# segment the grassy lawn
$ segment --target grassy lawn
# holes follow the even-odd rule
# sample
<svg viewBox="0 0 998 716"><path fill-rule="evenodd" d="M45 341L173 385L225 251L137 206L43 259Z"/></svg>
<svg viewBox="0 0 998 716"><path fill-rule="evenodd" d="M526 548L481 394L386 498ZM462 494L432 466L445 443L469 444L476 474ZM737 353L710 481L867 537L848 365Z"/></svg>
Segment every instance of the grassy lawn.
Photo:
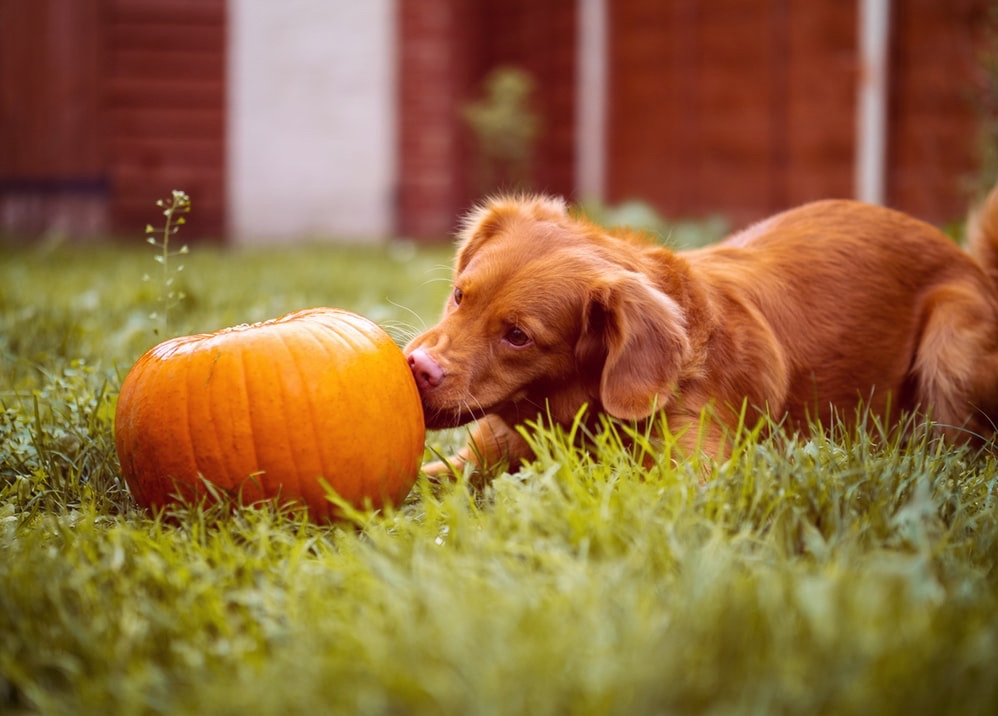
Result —
<svg viewBox="0 0 998 716"><path fill-rule="evenodd" d="M165 337L270 318L304 306L339 305L383 324L399 342L435 320L447 289L450 248L310 248L232 252L196 246L172 275L186 296L161 320L163 284L150 246L132 247L0 249L0 712L32 714L567 714L726 713L989 714L998 712L998 466L993 450L978 455L921 437L902 444L879 431L811 440L745 437L732 460L718 466L672 465L666 454L651 470L609 430L597 436L594 455L579 454L561 433L538 431L538 461L516 475L442 486L420 480L403 507L385 514L356 513L350 523L322 528L270 509L185 509L156 520L135 507L119 480L113 440L113 408L123 375L142 352ZM429 435L430 447L443 447L461 438L459 432Z"/></svg>

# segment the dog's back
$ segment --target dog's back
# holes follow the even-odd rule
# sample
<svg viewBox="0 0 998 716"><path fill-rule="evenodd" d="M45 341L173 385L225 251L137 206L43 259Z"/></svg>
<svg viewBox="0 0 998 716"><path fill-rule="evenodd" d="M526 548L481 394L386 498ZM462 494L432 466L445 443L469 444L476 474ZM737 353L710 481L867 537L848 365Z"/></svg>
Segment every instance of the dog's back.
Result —
<svg viewBox="0 0 998 716"><path fill-rule="evenodd" d="M998 193L994 194L978 214L972 229L973 258L931 225L896 211L849 201L821 201L780 214L729 238L716 247L693 252L688 257L694 270L726 301L749 302L772 332L786 372L787 404L766 406L786 412L801 425L809 418L828 419L833 411L848 420L850 411L861 402L876 412L924 409L952 434L990 433L998 404L998 287L993 277L998 273Z"/></svg>

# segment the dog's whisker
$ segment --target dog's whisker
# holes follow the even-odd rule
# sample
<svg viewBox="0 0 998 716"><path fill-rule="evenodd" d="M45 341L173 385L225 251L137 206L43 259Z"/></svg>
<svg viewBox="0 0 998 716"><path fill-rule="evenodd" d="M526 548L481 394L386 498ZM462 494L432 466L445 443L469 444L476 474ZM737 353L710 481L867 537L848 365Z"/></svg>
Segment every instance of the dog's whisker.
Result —
<svg viewBox="0 0 998 716"><path fill-rule="evenodd" d="M382 328L385 330L396 344L403 347L412 341L419 332L416 328L403 322L397 322L390 321L381 323Z"/></svg>
<svg viewBox="0 0 998 716"><path fill-rule="evenodd" d="M421 328L416 329L412 326L414 330L421 331L426 330L426 323L422 316L409 307L395 302L389 299L387 303L409 313L417 321Z"/></svg>
<svg viewBox="0 0 998 716"><path fill-rule="evenodd" d="M423 281L419 286L424 287L437 283L450 283L453 279L449 276L445 276L443 277L437 277L429 278Z"/></svg>

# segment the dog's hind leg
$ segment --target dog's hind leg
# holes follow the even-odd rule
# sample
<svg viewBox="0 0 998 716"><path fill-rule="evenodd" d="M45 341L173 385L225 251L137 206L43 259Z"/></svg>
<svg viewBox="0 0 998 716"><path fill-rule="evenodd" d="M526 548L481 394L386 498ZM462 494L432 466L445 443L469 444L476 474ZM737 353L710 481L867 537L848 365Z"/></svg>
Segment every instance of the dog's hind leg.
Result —
<svg viewBox="0 0 998 716"><path fill-rule="evenodd" d="M940 285L931 291L924 304L922 329L912 369L917 387L916 401L921 409L928 412L939 430L955 442L979 442L989 439L995 432L998 419L998 306L985 285L962 281Z"/></svg>

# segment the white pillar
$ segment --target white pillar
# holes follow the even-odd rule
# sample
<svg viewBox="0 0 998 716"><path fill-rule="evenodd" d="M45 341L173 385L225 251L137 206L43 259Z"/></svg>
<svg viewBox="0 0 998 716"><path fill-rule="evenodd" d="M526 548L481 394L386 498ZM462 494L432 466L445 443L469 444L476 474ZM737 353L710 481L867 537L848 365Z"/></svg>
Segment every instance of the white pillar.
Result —
<svg viewBox="0 0 998 716"><path fill-rule="evenodd" d="M883 204L885 200L886 174L888 79L888 57L890 33L890 0L859 0L859 77L856 120L855 191L856 199L876 204Z"/></svg>
<svg viewBox="0 0 998 716"><path fill-rule="evenodd" d="M229 0L227 175L229 225L236 243L279 242L303 238L356 240L385 237L392 230L396 179L395 100L395 0L365 0L358 2L318 0Z"/></svg>
<svg viewBox="0 0 998 716"><path fill-rule="evenodd" d="M603 200L605 195L606 149L607 67L607 34L608 30L606 0L577 0L578 27L576 89L576 190L581 200Z"/></svg>

